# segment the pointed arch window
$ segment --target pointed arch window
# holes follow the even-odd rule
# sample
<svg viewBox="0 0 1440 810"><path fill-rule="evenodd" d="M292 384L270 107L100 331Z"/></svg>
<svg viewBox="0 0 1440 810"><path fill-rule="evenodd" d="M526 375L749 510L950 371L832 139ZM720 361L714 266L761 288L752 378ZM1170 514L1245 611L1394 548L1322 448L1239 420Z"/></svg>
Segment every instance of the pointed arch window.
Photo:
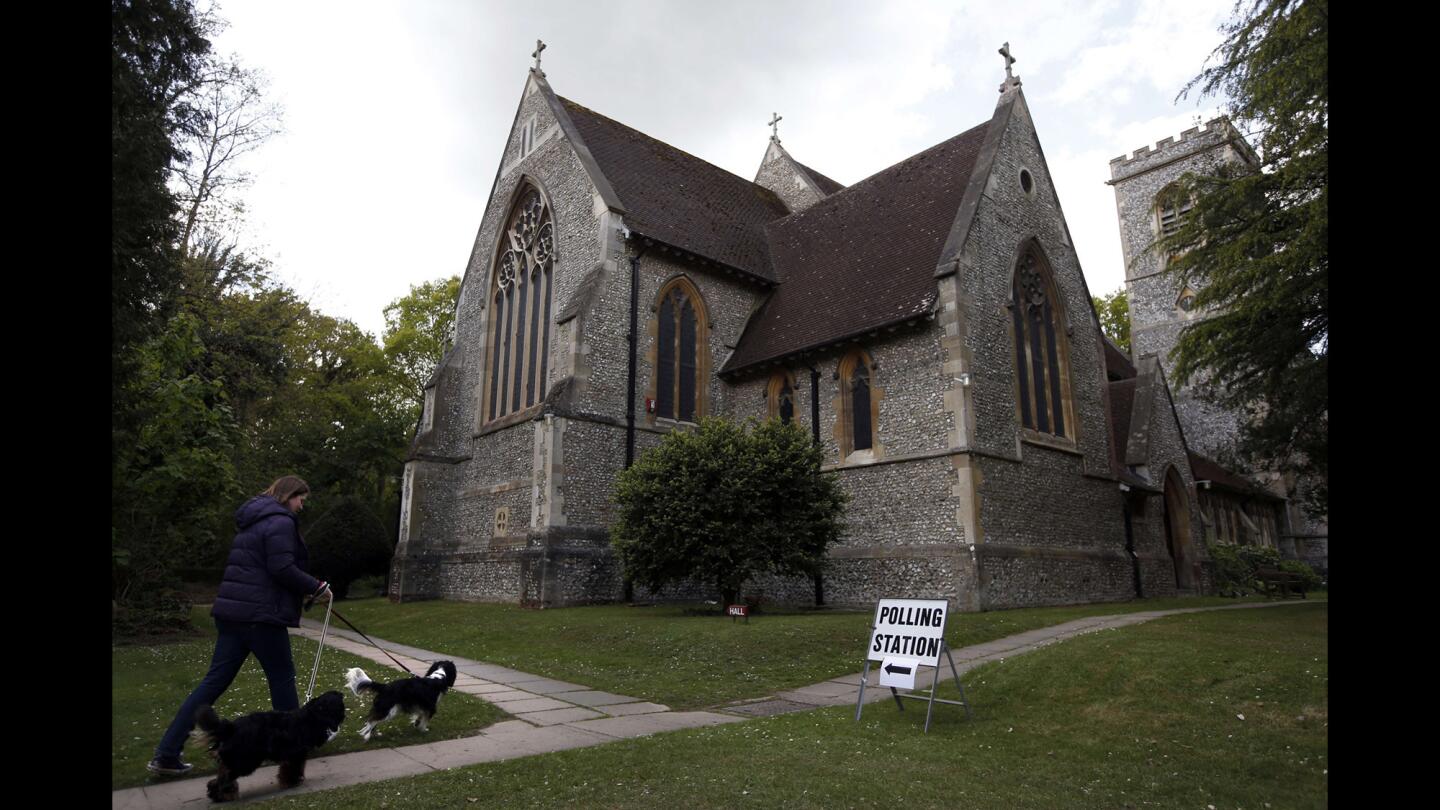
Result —
<svg viewBox="0 0 1440 810"><path fill-rule="evenodd" d="M878 401L873 386L874 363L866 352L857 349L846 355L840 363L839 374L841 393L841 417L842 421L841 442L842 455L847 457L856 452L875 450L875 427Z"/></svg>
<svg viewBox="0 0 1440 810"><path fill-rule="evenodd" d="M794 383L793 376L788 372L783 371L773 374L767 387L768 411L768 418L779 418L783 424L791 424L794 420Z"/></svg>
<svg viewBox="0 0 1440 810"><path fill-rule="evenodd" d="M1037 246L1032 244L1023 251L1014 275L1011 308L1017 379L1018 405L1022 427L1050 436L1074 439L1074 430L1068 370L1068 352L1062 307L1056 293L1050 268Z"/></svg>
<svg viewBox="0 0 1440 810"><path fill-rule="evenodd" d="M538 405L543 400L548 372L554 245L554 226L549 208L539 189L528 185L521 191L507 219L499 244L491 283L486 407L486 422Z"/></svg>
<svg viewBox="0 0 1440 810"><path fill-rule="evenodd" d="M705 307L697 289L685 279L677 278L662 289L658 298L656 331L654 414L658 417L694 423L704 412L704 384L707 365L706 337L708 330L708 319Z"/></svg>

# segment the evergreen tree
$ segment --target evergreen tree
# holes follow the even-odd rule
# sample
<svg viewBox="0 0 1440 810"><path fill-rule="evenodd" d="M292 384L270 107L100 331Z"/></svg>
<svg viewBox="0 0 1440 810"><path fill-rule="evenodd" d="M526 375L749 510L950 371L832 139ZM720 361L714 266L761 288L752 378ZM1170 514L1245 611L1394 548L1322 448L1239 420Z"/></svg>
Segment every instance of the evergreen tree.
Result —
<svg viewBox="0 0 1440 810"><path fill-rule="evenodd" d="M1195 305L1210 315L1184 329L1173 355L1176 379L1184 385L1195 381L1216 401L1249 417L1241 436L1241 453L1258 466L1298 473L1309 484L1306 504L1312 513L1324 513L1328 499L1328 3L1324 0L1250 0L1241 2L1209 64L1181 93L1197 88L1203 97L1222 93L1231 99L1231 116L1243 129L1259 133L1260 171L1223 170L1216 176L1186 175L1180 183L1195 205L1176 233L1160 241L1159 248L1176 257L1170 265L1198 290Z"/></svg>
<svg viewBox="0 0 1440 810"><path fill-rule="evenodd" d="M189 92L202 74L210 45L190 0L112 0L112 377L117 394L127 370L140 361L125 350L158 332L168 317L180 283L176 257L179 228L176 218L179 204L167 184L174 163L182 158L181 138L200 125L204 112L195 106Z"/></svg>

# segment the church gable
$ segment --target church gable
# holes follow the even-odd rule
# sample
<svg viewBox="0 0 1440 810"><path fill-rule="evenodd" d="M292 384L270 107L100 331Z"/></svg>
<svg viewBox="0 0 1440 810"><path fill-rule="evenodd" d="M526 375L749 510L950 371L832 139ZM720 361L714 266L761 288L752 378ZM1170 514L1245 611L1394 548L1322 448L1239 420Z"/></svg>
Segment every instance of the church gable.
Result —
<svg viewBox="0 0 1440 810"><path fill-rule="evenodd" d="M960 365L983 371L985 383L970 389L976 423L974 442L988 450L1008 456L1025 455L1026 444L1049 446L1081 454L1087 473L1110 473L1110 426L1103 391L1106 384L1103 344L1086 285L1024 95L1016 83L1002 94L974 181L952 229L936 273L943 281L954 279L956 305L963 308L968 355Z"/></svg>
<svg viewBox="0 0 1440 810"><path fill-rule="evenodd" d="M793 213L801 211L830 195L842 190L845 186L802 164L791 156L780 143L778 137L772 136L754 182L776 193Z"/></svg>
<svg viewBox="0 0 1440 810"><path fill-rule="evenodd" d="M723 372L731 373L797 352L818 348L857 335L931 315L937 301L934 267L970 178L988 125L982 124L844 189L806 209L771 224L766 231L782 284L752 321Z"/></svg>

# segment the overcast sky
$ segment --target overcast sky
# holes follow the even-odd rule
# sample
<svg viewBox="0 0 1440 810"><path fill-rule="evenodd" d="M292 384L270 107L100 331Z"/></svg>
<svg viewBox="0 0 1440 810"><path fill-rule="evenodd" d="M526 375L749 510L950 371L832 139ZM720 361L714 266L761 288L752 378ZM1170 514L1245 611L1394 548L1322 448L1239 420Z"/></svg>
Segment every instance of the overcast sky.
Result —
<svg viewBox="0 0 1440 810"><path fill-rule="evenodd" d="M1122 287L1123 272L1108 161L1214 117L1222 100L1175 97L1220 41L1219 26L1231 15L1233 0L1161 3L1136 0L951 2L643 0L500 2L493 0L224 0L217 11L231 25L213 41L217 50L267 74L271 98L284 107L284 131L250 157L245 244L272 260L277 276L326 314L350 319L378 338L383 329L383 307L419 283L464 272L538 39L546 43L542 67L556 93L751 180L766 149L771 112L779 112L781 141L796 159L847 185L991 118L1005 66L996 49L1008 40L1090 289L1096 296Z"/></svg>

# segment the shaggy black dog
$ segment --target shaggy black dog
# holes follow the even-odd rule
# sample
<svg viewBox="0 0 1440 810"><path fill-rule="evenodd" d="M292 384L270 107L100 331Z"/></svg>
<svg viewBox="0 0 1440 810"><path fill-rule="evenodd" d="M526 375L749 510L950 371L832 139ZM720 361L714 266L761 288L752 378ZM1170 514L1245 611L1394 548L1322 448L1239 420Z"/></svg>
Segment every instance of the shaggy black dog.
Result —
<svg viewBox="0 0 1440 810"><path fill-rule="evenodd" d="M338 732L345 716L343 697L339 691L328 691L295 710L256 712L233 720L221 720L210 705L197 710L195 735L212 753L219 763L218 775L207 783L208 796L216 803L238 798L238 778L252 774L265 760L279 762L278 780L283 787L293 787L303 782L307 754L333 738Z"/></svg>
<svg viewBox="0 0 1440 810"><path fill-rule="evenodd" d="M346 674L348 686L357 697L368 691L376 696L365 725L359 731L368 742L380 723L402 714L409 714L413 725L423 732L427 730L429 720L435 715L439 697L454 685L456 678L456 666L450 661L438 661L431 666L424 677L413 676L385 684L374 682L358 667L349 669Z"/></svg>

